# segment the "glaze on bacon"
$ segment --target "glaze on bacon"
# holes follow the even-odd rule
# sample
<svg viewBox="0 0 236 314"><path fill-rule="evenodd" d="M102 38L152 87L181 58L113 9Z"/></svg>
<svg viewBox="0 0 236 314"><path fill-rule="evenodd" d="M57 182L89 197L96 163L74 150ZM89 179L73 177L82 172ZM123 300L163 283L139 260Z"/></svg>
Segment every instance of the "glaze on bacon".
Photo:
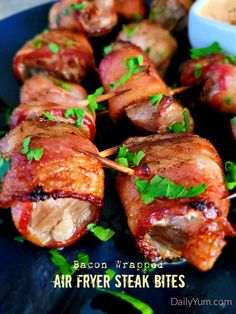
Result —
<svg viewBox="0 0 236 314"><path fill-rule="evenodd" d="M92 48L86 37L82 34L64 30L49 30L48 32L39 34L33 39L27 42L16 54L13 61L13 66L15 75L18 80L23 81L33 75L39 73L51 75L56 78L74 82L80 82L88 72L94 70L95 64ZM53 52L50 48L50 44L56 44L59 49L59 52Z"/></svg>
<svg viewBox="0 0 236 314"><path fill-rule="evenodd" d="M187 16L189 10L194 0L152 0L152 1L150 9L150 14L149 18L153 21L160 23L164 27L168 29L171 29L175 27L178 22L182 19Z"/></svg>
<svg viewBox="0 0 236 314"><path fill-rule="evenodd" d="M96 132L95 115L88 110L87 106L82 106L78 103L87 98L87 94L84 88L80 85L69 83L71 84L66 83L66 87L70 89L68 90L59 85L66 82L55 80L54 78L41 75L36 75L25 81L21 91L21 96L20 98L21 104L13 111L10 122L10 127L13 128L18 125L22 121L28 119L35 119L44 116L44 112L48 112L66 123L70 123L74 124L76 117L72 117L72 119L65 119L65 113L68 108L82 108L84 111L84 120L80 130L89 138L93 140Z"/></svg>
<svg viewBox="0 0 236 314"><path fill-rule="evenodd" d="M118 19L117 16L114 0L89 0L85 1L81 0L61 0L53 5L50 11L49 16L49 27L52 29L57 29L55 28L74 30L75 31L84 33L88 36L98 36L103 35L111 31L116 24Z"/></svg>
<svg viewBox="0 0 236 314"><path fill-rule="evenodd" d="M132 122L137 127L153 133L160 132L166 132L168 126L178 122L183 122L183 115L184 109L174 98L169 95L169 89L162 79L161 79L147 55L138 47L127 42L117 42L113 44L114 50L103 59L99 67L99 71L100 79L105 90L106 91L117 91L128 90L127 92L115 97L114 99L109 100L109 113L113 121L116 122L124 112ZM136 57L141 55L143 58L143 64L144 70L131 76L126 82L114 88L110 88L109 84L117 82L128 70L124 61L130 58ZM163 97L157 108L150 106L150 101L149 96L163 93ZM193 121L191 116L189 113L189 120L190 124L189 128L189 132L193 132Z"/></svg>
<svg viewBox="0 0 236 314"><path fill-rule="evenodd" d="M200 83L203 83L203 89L202 100L210 105L219 112L236 114L236 90L235 86L236 82L236 66L232 64L225 63L225 56L221 54L213 54L208 56L200 58L196 60L189 60L184 63L181 67L181 83L184 85L192 85ZM200 67L200 75L196 75L196 66Z"/></svg>
<svg viewBox="0 0 236 314"><path fill-rule="evenodd" d="M115 4L117 13L122 16L129 20L134 20L138 18L142 19L144 17L145 11L145 0L115 0Z"/></svg>
<svg viewBox="0 0 236 314"><path fill-rule="evenodd" d="M118 35L117 40L127 41L139 47L147 54L161 76L164 76L169 64L172 57L177 49L177 43L175 39L168 30L164 29L160 24L146 20L139 22L134 22L127 25L126 28L133 30L131 33L127 32L124 28Z"/></svg>
<svg viewBox="0 0 236 314"><path fill-rule="evenodd" d="M60 247L71 244L86 232L86 226L99 218L101 208L103 204L104 186L104 175L101 163L85 154L80 150L98 154L97 149L87 137L81 133L79 129L69 124L46 121L24 121L11 131L0 142L0 149L4 159L11 158L11 167L2 181L2 189L0 195L0 206L4 208L12 206L13 219L19 231L28 239L37 245L52 247ZM30 164L25 155L21 154L23 140L31 136L30 148L43 148L42 158L38 161L33 160Z"/></svg>
<svg viewBox="0 0 236 314"><path fill-rule="evenodd" d="M228 194L224 184L223 167L219 156L214 148L208 141L197 136L186 134L155 135L147 137L136 137L128 139L125 143L132 152L141 150L147 154L135 170L135 176L130 176L118 173L117 180L117 187L123 204L125 208L129 226L139 249L148 259L154 262L160 260L172 260L184 258L200 270L205 271L212 267L225 244L224 237L234 233L227 219L229 207L229 201L224 199ZM172 181L176 184L188 187L206 183L206 190L200 195L190 198L168 199L164 197L155 199L152 203L145 205L141 199L134 183L135 177L149 181L155 174L164 177Z"/></svg>

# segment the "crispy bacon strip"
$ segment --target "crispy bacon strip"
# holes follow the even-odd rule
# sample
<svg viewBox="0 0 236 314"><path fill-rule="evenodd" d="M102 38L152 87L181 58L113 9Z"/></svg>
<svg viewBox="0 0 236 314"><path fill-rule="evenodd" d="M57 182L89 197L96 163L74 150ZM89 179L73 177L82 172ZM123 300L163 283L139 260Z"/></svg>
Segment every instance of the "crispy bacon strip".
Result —
<svg viewBox="0 0 236 314"><path fill-rule="evenodd" d="M232 64L224 64L225 56L221 54L213 54L208 56L202 57L196 60L189 60L184 63L181 67L181 83L184 85L192 85L200 83L203 83L203 91L202 100L210 105L215 109L223 113L229 113L236 114L236 90L235 86L236 82L236 66ZM199 70L197 73L197 66Z"/></svg>
<svg viewBox="0 0 236 314"><path fill-rule="evenodd" d="M64 30L49 30L48 32L37 35L35 38L27 42L17 53L13 61L13 67L16 78L22 81L35 74L40 73L52 75L53 77L79 83L88 71L94 70L95 64L92 48L86 37L82 34Z"/></svg>
<svg viewBox="0 0 236 314"><path fill-rule="evenodd" d="M56 198L66 198L70 197L91 202L97 206L101 206L103 197L103 172L101 163L77 151L82 150L97 154L97 149L87 137L81 133L79 129L69 124L29 120L21 123L0 141L0 150L3 154L3 158L11 158L11 168L3 179L2 188L0 195L0 206L4 208L12 205L16 200L25 201L38 201L47 199L51 197ZM23 140L30 136L31 138L30 147L35 148L43 148L43 157L38 161L32 161L30 164L25 155L21 155L22 144Z"/></svg>
<svg viewBox="0 0 236 314"><path fill-rule="evenodd" d="M180 20L186 16L187 16L189 10L194 0L153 0L151 4L150 11L150 19L159 23L164 27L169 29L173 29Z"/></svg>
<svg viewBox="0 0 236 314"><path fill-rule="evenodd" d="M177 43L175 39L168 30L164 29L160 24L146 20L143 21L130 23L126 27L126 29L123 29L118 35L117 40L127 41L139 47L147 54L161 76L164 76L169 64L172 57L177 49ZM127 29L133 30L132 32L128 32Z"/></svg>
<svg viewBox="0 0 236 314"><path fill-rule="evenodd" d="M147 55L138 47L126 42L117 42L113 44L114 50L103 59L99 67L99 73L101 81L106 91L117 91L127 89L127 92L110 100L109 103L109 113L113 121L116 122L124 112L132 122L137 127L153 133L158 132L166 132L168 126L178 122L183 122L183 115L184 109L173 97L169 96L169 90L167 86L159 76ZM112 89L109 85L118 81L122 76L128 72L125 60L136 57L141 55L143 59L143 70L138 73L134 74L122 84ZM149 97L158 94L162 94L163 98L157 107L150 105L150 99ZM189 123L190 121L189 131L193 132L193 121L189 113Z"/></svg>
<svg viewBox="0 0 236 314"><path fill-rule="evenodd" d="M111 31L116 24L118 19L117 16L114 0L89 0L85 1L81 0L62 0L54 4L51 9L49 15L49 25L52 30L57 28L73 30L85 33L88 36L98 36L103 35Z"/></svg>
<svg viewBox="0 0 236 314"><path fill-rule="evenodd" d="M200 270L204 271L211 268L219 255L225 243L224 239L225 235L233 235L233 231L227 220L227 216L229 208L229 201L224 199L228 194L224 184L223 169L221 160L213 146L206 140L195 135L185 134L176 134L172 135L155 135L147 137L137 137L128 139L125 143L133 152L141 150L147 154L135 170L136 178L149 180L156 175L164 177L180 185L188 187L206 183L206 190L198 196L190 198L168 199L164 197L155 199L151 204L145 205L141 199L134 183L135 176L129 176L122 174L117 175L117 187L123 204L125 208L129 226L139 249L147 258L153 261L184 258Z"/></svg>
<svg viewBox="0 0 236 314"><path fill-rule="evenodd" d="M13 112L11 117L10 126L12 129L22 121L28 119L34 119L42 117L47 111L55 117L63 118L64 122L74 124L76 119L75 116L70 119L65 119L65 113L68 108L82 108L84 111L84 119L80 130L89 138L93 140L96 132L95 115L88 110L87 106L81 106L80 101L87 98L87 94L84 88L79 85L71 83L69 84L62 81L55 80L54 78L41 75L36 75L25 81L21 91L21 104ZM64 83L65 88L62 87Z"/></svg>
<svg viewBox="0 0 236 314"><path fill-rule="evenodd" d="M145 13L145 0L115 0L115 4L117 13L122 16L129 20L133 20L139 18L143 18Z"/></svg>

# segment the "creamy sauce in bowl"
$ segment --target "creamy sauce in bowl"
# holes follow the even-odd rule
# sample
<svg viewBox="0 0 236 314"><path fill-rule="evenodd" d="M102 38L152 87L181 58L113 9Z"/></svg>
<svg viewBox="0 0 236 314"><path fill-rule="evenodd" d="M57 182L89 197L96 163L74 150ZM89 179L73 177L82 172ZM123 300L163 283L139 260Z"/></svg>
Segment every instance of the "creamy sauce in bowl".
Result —
<svg viewBox="0 0 236 314"><path fill-rule="evenodd" d="M236 0L207 0L205 4L202 5L199 11L199 14L205 17L216 20L220 22L226 23L232 25L236 25Z"/></svg>

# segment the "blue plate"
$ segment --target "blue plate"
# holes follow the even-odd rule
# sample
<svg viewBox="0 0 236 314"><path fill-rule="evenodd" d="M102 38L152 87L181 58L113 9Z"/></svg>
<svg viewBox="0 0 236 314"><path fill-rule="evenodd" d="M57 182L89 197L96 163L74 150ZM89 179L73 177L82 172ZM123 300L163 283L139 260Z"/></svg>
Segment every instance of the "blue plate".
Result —
<svg viewBox="0 0 236 314"><path fill-rule="evenodd" d="M9 314L26 314L65 313L76 314L123 313L128 314L140 313L127 304L109 295L103 294L95 289L74 288L62 289L53 287L54 276L57 270L50 260L48 249L39 248L27 242L21 243L14 241L17 232L12 222L9 210L2 210L0 217L0 313ZM201 314L236 313L236 270L235 241L230 240L213 269L205 273L200 272L187 263L171 264L164 265L164 269L158 269L149 275L150 288L140 289L125 288L121 289L133 296L142 300L151 306L155 313L197 313ZM130 234L127 225L125 215L114 186L114 174L107 170L106 175L106 187L105 206L102 219L102 224L114 228L117 234L112 240L104 243L95 238L92 234L88 234L75 244L60 252L72 262L78 252L86 252L94 262L107 262L109 268L113 268L117 274L140 274L140 271L123 269L117 269L114 264L117 260L133 262L143 261L143 257L137 252L133 238ZM50 5L46 4L23 12L0 21L0 68L1 72L0 97L6 102L12 104L18 104L19 87L13 76L12 65L12 59L17 50L28 40L47 27L47 18ZM117 143L137 131L127 127L126 134L122 133L120 125L114 127L107 118L103 117L98 123L98 132L96 143L100 148L108 147ZM160 274L184 274L186 286L182 288L153 288L153 276ZM233 306L187 306L175 305L171 306L171 298L183 299L208 299L212 302L216 299L229 299L233 301ZM218 127L213 124L208 138L215 141L218 149L223 150L216 137ZM89 270L78 271L78 274L104 274L104 269L91 269ZM97 50L96 45L103 40L109 42L112 35L106 39L96 39L92 42ZM198 124L199 133L205 135L205 129ZM228 155L233 154L232 145ZM187 52L188 43L184 40ZM183 54L179 51L177 58ZM202 119L208 120L203 114ZM176 299L172 299L172 302L176 303ZM114 282L111 286L114 290Z"/></svg>

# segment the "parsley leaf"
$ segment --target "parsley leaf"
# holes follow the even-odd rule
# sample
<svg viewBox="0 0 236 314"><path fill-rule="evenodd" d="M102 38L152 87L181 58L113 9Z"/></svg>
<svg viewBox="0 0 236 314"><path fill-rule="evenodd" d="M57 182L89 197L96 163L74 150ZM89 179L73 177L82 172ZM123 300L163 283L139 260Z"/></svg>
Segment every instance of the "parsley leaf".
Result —
<svg viewBox="0 0 236 314"><path fill-rule="evenodd" d="M143 151L139 151L134 153L130 152L128 148L123 144L119 149L118 155L114 162L116 162L128 167L134 167L138 166L143 158L144 158L145 154Z"/></svg>
<svg viewBox="0 0 236 314"><path fill-rule="evenodd" d="M57 44L53 43L49 43L48 47L51 52L55 54L59 53L60 52L60 48Z"/></svg>
<svg viewBox="0 0 236 314"><path fill-rule="evenodd" d="M10 168L11 166L11 159L8 159L4 161L3 155L1 152L0 157L0 179L1 181L6 174Z"/></svg>
<svg viewBox="0 0 236 314"><path fill-rule="evenodd" d="M232 101L232 98L229 96L228 95L225 99L225 103L228 105L230 105Z"/></svg>
<svg viewBox="0 0 236 314"><path fill-rule="evenodd" d="M113 45L111 44L103 48L103 51L104 55L107 55L113 51Z"/></svg>
<svg viewBox="0 0 236 314"><path fill-rule="evenodd" d="M117 291L105 289L100 289L100 288L96 290L103 292L103 293L107 293L119 298L128 303L132 305L135 309L139 310L141 314L152 314L154 313L151 307L147 304L140 300L121 291Z"/></svg>
<svg viewBox="0 0 236 314"><path fill-rule="evenodd" d="M195 64L194 71L194 77L196 78L200 78L200 77L202 73L201 69L202 67L202 65L200 64Z"/></svg>
<svg viewBox="0 0 236 314"><path fill-rule="evenodd" d="M51 260L54 265L58 267L59 271L60 274L67 275L72 275L76 272L77 268L75 268L73 264L72 266L69 262L58 250L54 249L50 249L49 252L51 256ZM87 265L89 262L89 256L85 253L81 252L77 254L77 260L80 265L82 263Z"/></svg>
<svg viewBox="0 0 236 314"><path fill-rule="evenodd" d="M115 234L115 231L109 228L105 228L101 226L97 226L96 223L92 223L87 226L87 229L95 235L99 240L103 241L107 241L111 239Z"/></svg>
<svg viewBox="0 0 236 314"><path fill-rule="evenodd" d="M58 80L53 80L53 84L62 88L65 90L70 91L71 90L71 86L68 84L64 82L62 82Z"/></svg>
<svg viewBox="0 0 236 314"><path fill-rule="evenodd" d="M72 10L82 10L86 8L87 6L88 5L84 2L81 3L71 4L70 7Z"/></svg>
<svg viewBox="0 0 236 314"><path fill-rule="evenodd" d="M134 74L139 73L144 70L144 67L140 67L143 65L143 57L142 55L138 55L137 57L125 59L125 63L128 69L128 72L123 75L117 82L109 84L109 87L112 88L116 87L124 83Z"/></svg>
<svg viewBox="0 0 236 314"><path fill-rule="evenodd" d="M137 21L140 21L142 18L143 17L139 14L133 14L133 19Z"/></svg>
<svg viewBox="0 0 236 314"><path fill-rule="evenodd" d="M189 113L188 109L185 109L183 113L183 122L178 122L171 125L167 127L167 131L171 133L178 132L176 133L183 132L188 132L189 130Z"/></svg>
<svg viewBox="0 0 236 314"><path fill-rule="evenodd" d="M49 112L44 112L43 114L49 121L53 120L54 116Z"/></svg>
<svg viewBox="0 0 236 314"><path fill-rule="evenodd" d="M217 53L223 53L223 49L222 48L218 42L215 42L210 45L210 46L203 48L197 49L193 49L195 48L190 49L191 55L191 59L195 60L200 58L206 56Z"/></svg>
<svg viewBox="0 0 236 314"><path fill-rule="evenodd" d="M18 242L23 243L26 241L25 237L24 237L21 235L17 236L16 237L15 235L14 240Z"/></svg>
<svg viewBox="0 0 236 314"><path fill-rule="evenodd" d="M151 50L150 46L149 48L148 46L145 50L145 52L148 56L150 54Z"/></svg>
<svg viewBox="0 0 236 314"><path fill-rule="evenodd" d="M122 25L122 29L125 33L127 37L132 37L134 34L137 28L137 25L133 26L128 26L124 24Z"/></svg>
<svg viewBox="0 0 236 314"><path fill-rule="evenodd" d="M155 95L149 96L150 101L149 106L155 106L153 107L157 109L158 107L158 106L163 98L163 94L157 94Z"/></svg>
<svg viewBox="0 0 236 314"><path fill-rule="evenodd" d="M186 187L181 185L177 185L173 182L163 177L156 175L151 180L149 184L146 180L139 180L136 176L134 182L139 193L141 198L145 204L149 204L154 201L155 197L166 197L170 199L181 198L188 198L196 196L200 194L205 191L206 187L205 183L197 186L189 187L187 190Z"/></svg>
<svg viewBox="0 0 236 314"><path fill-rule="evenodd" d="M42 40L39 38L35 38L33 41L33 47L37 49L38 49L42 47Z"/></svg>
<svg viewBox="0 0 236 314"><path fill-rule="evenodd" d="M21 154L25 154L27 156L27 160L31 163L33 160L38 161L40 160L43 154L43 148L30 148L29 146L31 139L31 137L28 137L24 139L22 145L23 147L21 151Z"/></svg>
<svg viewBox="0 0 236 314"><path fill-rule="evenodd" d="M236 186L236 164L234 162L228 161L225 164L225 168L226 172L225 179L226 186L228 190L233 190Z"/></svg>
<svg viewBox="0 0 236 314"><path fill-rule="evenodd" d="M236 116L231 119L231 120L235 128L236 126Z"/></svg>
<svg viewBox="0 0 236 314"><path fill-rule="evenodd" d="M104 93L104 89L105 88L101 87L95 90L94 94L92 94L88 95L87 99L89 100L88 108L93 114L98 108L98 104L96 100L96 97L100 96Z"/></svg>
<svg viewBox="0 0 236 314"><path fill-rule="evenodd" d="M113 269L106 269L105 272L105 274L109 276L109 277L111 281L114 277L116 273Z"/></svg>
<svg viewBox="0 0 236 314"><path fill-rule="evenodd" d="M148 274L146 273L152 272L156 269L152 267L152 263L145 257L143 263L146 265L142 267L141 270L143 274Z"/></svg>
<svg viewBox="0 0 236 314"><path fill-rule="evenodd" d="M81 127L83 125L84 117L84 109L80 108L70 108L66 110L64 115L66 119L71 118L75 116L76 118L76 122L74 124L77 128Z"/></svg>
<svg viewBox="0 0 236 314"><path fill-rule="evenodd" d="M65 41L65 45L68 47L69 47L73 46L74 42L73 40L69 39Z"/></svg>

